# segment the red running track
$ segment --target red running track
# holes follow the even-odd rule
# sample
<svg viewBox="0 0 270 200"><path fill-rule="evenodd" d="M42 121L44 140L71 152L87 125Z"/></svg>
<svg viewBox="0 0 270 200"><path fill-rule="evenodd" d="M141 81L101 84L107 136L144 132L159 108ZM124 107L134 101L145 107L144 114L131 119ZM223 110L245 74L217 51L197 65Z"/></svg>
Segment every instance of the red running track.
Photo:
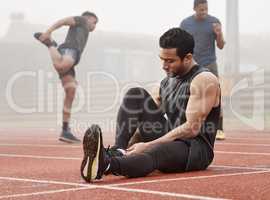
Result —
<svg viewBox="0 0 270 200"><path fill-rule="evenodd" d="M217 141L215 147L215 158L213 164L205 171L174 174L164 174L155 172L144 178L128 179L117 176L107 176L103 179L92 184L85 184L80 177L79 169L82 156L82 150L81 145L69 145L58 142L57 139L58 133L52 130L0 130L0 199L16 199L20 200L33 199L49 199L62 200L70 199L74 200L91 199L95 199L99 200L104 199L143 199L147 200L176 199L201 199L205 200L228 199L241 199L245 200L250 199L261 199L270 200L270 133L243 132L239 131L227 133L227 138L223 141ZM104 143L108 144L111 143L113 137L108 134L104 134L106 138Z"/></svg>

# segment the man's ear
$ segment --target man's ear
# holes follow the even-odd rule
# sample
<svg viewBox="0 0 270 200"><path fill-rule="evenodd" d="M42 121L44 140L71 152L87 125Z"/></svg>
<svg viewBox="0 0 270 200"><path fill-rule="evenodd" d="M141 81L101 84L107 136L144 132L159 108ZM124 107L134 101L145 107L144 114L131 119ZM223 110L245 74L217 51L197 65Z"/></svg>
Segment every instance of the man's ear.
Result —
<svg viewBox="0 0 270 200"><path fill-rule="evenodd" d="M191 53L189 53L184 57L183 61L184 65L188 65L192 62L193 56Z"/></svg>
<svg viewBox="0 0 270 200"><path fill-rule="evenodd" d="M185 56L185 60L186 58L189 62L190 61L193 59L193 55L190 53L189 53Z"/></svg>

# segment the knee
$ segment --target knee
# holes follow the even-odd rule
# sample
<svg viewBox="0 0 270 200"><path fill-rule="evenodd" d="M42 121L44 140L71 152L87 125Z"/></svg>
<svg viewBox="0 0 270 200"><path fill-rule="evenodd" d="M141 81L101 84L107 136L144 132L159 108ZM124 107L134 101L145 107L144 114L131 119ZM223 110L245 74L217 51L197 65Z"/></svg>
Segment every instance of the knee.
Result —
<svg viewBox="0 0 270 200"><path fill-rule="evenodd" d="M60 61L55 61L53 64L55 69L60 73L62 73L64 70L64 64Z"/></svg>
<svg viewBox="0 0 270 200"><path fill-rule="evenodd" d="M133 87L135 88L131 88L127 91L126 95L130 96L135 95L144 95L148 93L144 88L138 87Z"/></svg>
<svg viewBox="0 0 270 200"><path fill-rule="evenodd" d="M75 96L76 92L76 87L68 87L70 88L66 88L65 91L66 98L70 100L73 100Z"/></svg>
<svg viewBox="0 0 270 200"><path fill-rule="evenodd" d="M67 71L68 68L69 70L72 66L73 65L62 60L60 61L56 61L53 63L54 67L59 73L63 73Z"/></svg>

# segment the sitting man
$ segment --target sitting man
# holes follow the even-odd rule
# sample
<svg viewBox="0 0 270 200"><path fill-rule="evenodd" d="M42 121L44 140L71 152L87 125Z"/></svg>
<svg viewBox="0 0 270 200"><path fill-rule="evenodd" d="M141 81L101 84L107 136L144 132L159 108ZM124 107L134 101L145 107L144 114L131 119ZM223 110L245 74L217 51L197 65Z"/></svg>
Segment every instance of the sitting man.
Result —
<svg viewBox="0 0 270 200"><path fill-rule="evenodd" d="M162 66L167 76L162 81L160 85L159 96L153 99L143 88L132 88L126 94L120 107L117 118L117 124L115 144L113 148L106 150L103 145L102 133L99 125L92 125L85 133L83 142L84 156L81 166L81 175L85 181L90 182L96 179L101 179L103 175L112 173L112 174L125 176L130 178L135 177L143 177L156 170L166 173L172 173L206 169L212 161L214 156L213 148L219 120L220 110L220 89L217 77L208 70L196 64L193 59L194 40L190 34L179 28L172 28L163 34L160 38L160 58L162 62ZM129 142L137 129L143 141L128 147Z"/></svg>

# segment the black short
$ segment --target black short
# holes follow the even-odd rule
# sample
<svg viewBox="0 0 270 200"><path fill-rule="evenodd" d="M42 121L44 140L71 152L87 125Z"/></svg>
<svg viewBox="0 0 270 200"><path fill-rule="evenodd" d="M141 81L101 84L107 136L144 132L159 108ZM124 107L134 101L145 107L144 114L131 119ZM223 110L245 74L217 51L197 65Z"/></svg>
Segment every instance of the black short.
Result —
<svg viewBox="0 0 270 200"><path fill-rule="evenodd" d="M80 59L80 53L77 49L73 48L69 48L61 47L61 45L58 49L59 53L62 55L70 55L74 60L74 65L69 69L71 70L69 70L63 74L59 74L59 78L61 79L63 77L67 75L71 75L71 76L75 77L76 74L75 71L74 67L79 63Z"/></svg>

